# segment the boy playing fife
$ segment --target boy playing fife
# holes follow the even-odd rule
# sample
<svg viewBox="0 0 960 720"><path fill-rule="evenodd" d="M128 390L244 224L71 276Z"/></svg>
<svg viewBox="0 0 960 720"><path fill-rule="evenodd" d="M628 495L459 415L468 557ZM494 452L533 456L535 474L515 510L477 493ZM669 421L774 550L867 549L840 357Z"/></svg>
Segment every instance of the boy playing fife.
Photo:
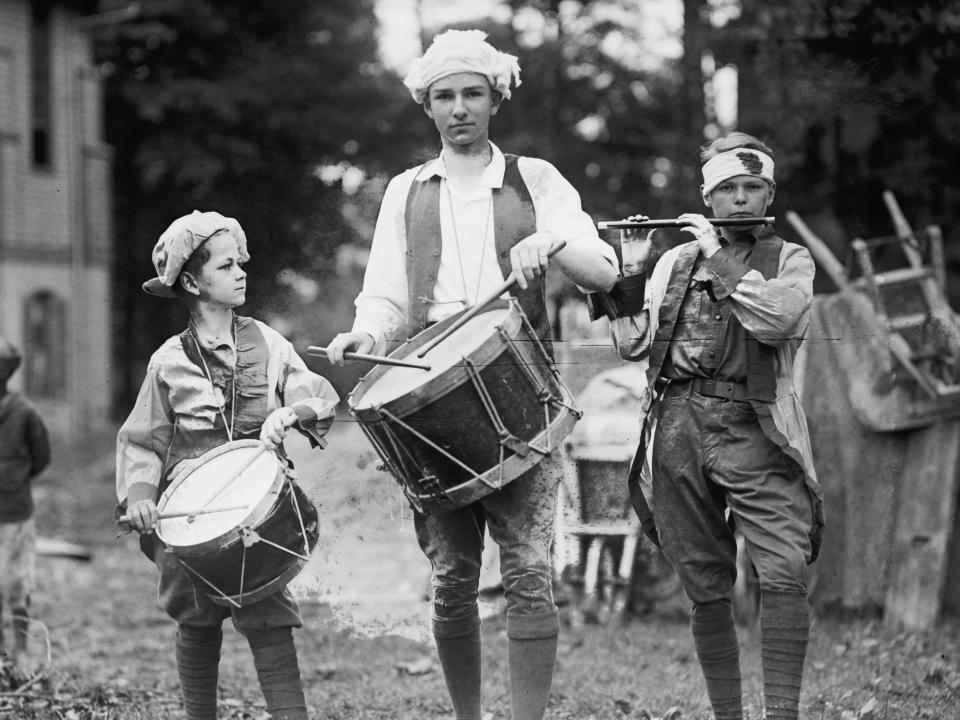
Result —
<svg viewBox="0 0 960 720"><path fill-rule="evenodd" d="M125 504L129 523L141 533L141 547L160 570L159 605L177 622L176 659L185 711L191 720L217 717L217 686L222 621L230 615L236 628L247 638L268 710L274 719L306 719L307 713L291 628L302 626L298 604L286 588L262 600L239 608L216 605L198 588L177 561L151 533L158 520L157 499L183 464L229 441L254 437L283 454L282 440L289 427L296 427L315 445L325 445L323 437L332 423L338 396L325 379L309 371L290 343L263 322L235 315L233 309L244 303L247 275L242 266L249 259L245 235L237 221L214 212L195 212L174 221L157 242L152 255L158 276L143 283L144 291L161 297L178 298L189 308L190 320L185 331L167 340L153 355L134 408L120 430L117 449L117 495Z"/></svg>
<svg viewBox="0 0 960 720"><path fill-rule="evenodd" d="M21 357L12 344L0 337L0 602L9 605L13 619L14 643L14 660L26 650L28 631L28 609L35 573L36 539L33 516L34 506L30 483L49 464L50 452L46 428L37 410L20 394L7 392L7 382L20 365ZM0 651L4 644L0 632Z"/></svg>

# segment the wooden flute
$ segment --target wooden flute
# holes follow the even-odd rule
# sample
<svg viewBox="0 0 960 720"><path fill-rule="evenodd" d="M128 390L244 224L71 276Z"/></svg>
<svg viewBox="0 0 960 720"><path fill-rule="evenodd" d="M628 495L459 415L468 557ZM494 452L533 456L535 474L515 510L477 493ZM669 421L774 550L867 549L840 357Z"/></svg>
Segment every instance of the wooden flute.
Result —
<svg viewBox="0 0 960 720"><path fill-rule="evenodd" d="M598 230L615 229L671 228L686 226L691 223L674 218L665 219L651 219L643 221L630 221L626 220L612 221L598 221L597 226ZM770 216L766 217L739 217L717 218L706 218L713 226L735 226L758 225L773 223L776 217Z"/></svg>

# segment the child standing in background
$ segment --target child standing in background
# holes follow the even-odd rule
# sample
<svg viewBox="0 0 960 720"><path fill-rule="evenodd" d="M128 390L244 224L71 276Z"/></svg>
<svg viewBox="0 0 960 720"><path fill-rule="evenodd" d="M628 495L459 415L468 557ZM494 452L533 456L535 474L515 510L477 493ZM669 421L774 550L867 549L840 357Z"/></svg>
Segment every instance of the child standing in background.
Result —
<svg viewBox="0 0 960 720"><path fill-rule="evenodd" d="M7 382L21 364L21 358L16 348L9 342L0 337L0 602L11 609L14 641L13 652L15 659L26 650L29 625L29 606L35 575L36 539L31 481L49 464L50 450L46 428L36 408L21 395L7 391ZM0 650L6 653L5 639L0 628Z"/></svg>

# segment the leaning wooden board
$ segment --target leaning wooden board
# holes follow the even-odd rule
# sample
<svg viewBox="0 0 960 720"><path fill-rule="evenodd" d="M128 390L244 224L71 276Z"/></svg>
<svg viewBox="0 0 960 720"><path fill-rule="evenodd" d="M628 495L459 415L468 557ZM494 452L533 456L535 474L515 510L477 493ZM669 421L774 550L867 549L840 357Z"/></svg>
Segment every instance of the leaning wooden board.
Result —
<svg viewBox="0 0 960 720"><path fill-rule="evenodd" d="M951 536L954 531L958 488L960 484L960 420L944 420L912 432L907 448L896 506L896 517L890 562L890 572L885 607L885 622L892 626L910 629L929 629L935 625L941 613L951 546Z"/></svg>

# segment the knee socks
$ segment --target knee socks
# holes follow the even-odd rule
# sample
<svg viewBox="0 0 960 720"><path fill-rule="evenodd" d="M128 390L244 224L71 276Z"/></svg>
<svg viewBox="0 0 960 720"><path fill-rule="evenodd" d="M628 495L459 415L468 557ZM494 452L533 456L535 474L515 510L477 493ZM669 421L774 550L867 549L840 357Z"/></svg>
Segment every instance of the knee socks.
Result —
<svg viewBox="0 0 960 720"><path fill-rule="evenodd" d="M176 638L176 660L184 709L189 720L214 720L217 715L217 688L222 630L218 627L179 626Z"/></svg>
<svg viewBox="0 0 960 720"><path fill-rule="evenodd" d="M14 648L16 653L24 653L27 649L27 643L29 631L29 617L27 607L15 607L12 612L13 620Z"/></svg>
<svg viewBox="0 0 960 720"><path fill-rule="evenodd" d="M541 616L526 618L513 618L508 615L508 643L512 720L542 720L549 697L557 654L559 626L558 616L556 612Z"/></svg>
<svg viewBox="0 0 960 720"><path fill-rule="evenodd" d="M808 600L805 594L761 591L761 642L766 718L770 720L797 720L799 712L799 698L810 625Z"/></svg>
<svg viewBox="0 0 960 720"><path fill-rule="evenodd" d="M301 679L297 653L291 628L285 627L261 631L244 631L253 655L254 663L269 715L275 720L307 720L307 710Z"/></svg>
<svg viewBox="0 0 960 720"><path fill-rule="evenodd" d="M481 720L481 689L482 679L481 656L481 624L479 614L475 613L463 618L452 621L434 622L433 626L438 655L456 720Z"/></svg>
<svg viewBox="0 0 960 720"><path fill-rule="evenodd" d="M695 647L704 677L708 695L716 720L742 720L742 694L738 644L730 599L705 603L695 603L692 610L691 623Z"/></svg>

